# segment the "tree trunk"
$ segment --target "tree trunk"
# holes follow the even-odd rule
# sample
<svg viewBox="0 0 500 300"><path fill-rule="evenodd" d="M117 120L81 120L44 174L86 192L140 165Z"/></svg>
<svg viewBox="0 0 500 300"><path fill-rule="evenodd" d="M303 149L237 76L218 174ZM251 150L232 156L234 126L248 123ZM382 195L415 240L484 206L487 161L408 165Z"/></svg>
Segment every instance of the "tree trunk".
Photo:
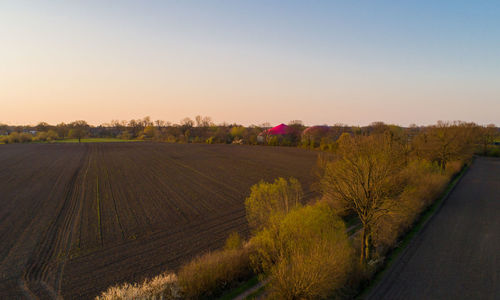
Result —
<svg viewBox="0 0 500 300"><path fill-rule="evenodd" d="M446 163L445 159L441 158L439 160L439 166L442 174L443 172L444 174L446 167Z"/></svg>
<svg viewBox="0 0 500 300"><path fill-rule="evenodd" d="M366 235L365 233L365 261L368 262L370 260L371 256L371 234L369 231Z"/></svg>
<svg viewBox="0 0 500 300"><path fill-rule="evenodd" d="M366 237L367 231L365 227L363 227L362 235L361 239L360 256L360 263L362 266L365 265L366 259L366 251L365 253L366 246L365 248Z"/></svg>
<svg viewBox="0 0 500 300"><path fill-rule="evenodd" d="M366 265L366 264L370 258L371 239L371 235L368 228L364 225L363 228L361 240L360 259L360 263L362 266Z"/></svg>

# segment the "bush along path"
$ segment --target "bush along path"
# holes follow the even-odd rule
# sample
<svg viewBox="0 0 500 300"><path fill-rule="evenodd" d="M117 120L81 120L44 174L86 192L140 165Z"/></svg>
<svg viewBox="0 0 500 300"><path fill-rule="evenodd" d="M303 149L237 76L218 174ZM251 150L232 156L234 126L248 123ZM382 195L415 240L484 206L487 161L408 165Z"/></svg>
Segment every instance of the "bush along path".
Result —
<svg viewBox="0 0 500 300"><path fill-rule="evenodd" d="M229 292L218 300L227 300L231 299L236 300L241 300L259 298L265 294L265 288L270 281L268 278L262 280L258 280L258 275L234 290ZM357 223L347 228L346 231L349 235L349 238L352 239L359 232L361 228L361 224ZM241 287L245 287L245 288L241 290Z"/></svg>

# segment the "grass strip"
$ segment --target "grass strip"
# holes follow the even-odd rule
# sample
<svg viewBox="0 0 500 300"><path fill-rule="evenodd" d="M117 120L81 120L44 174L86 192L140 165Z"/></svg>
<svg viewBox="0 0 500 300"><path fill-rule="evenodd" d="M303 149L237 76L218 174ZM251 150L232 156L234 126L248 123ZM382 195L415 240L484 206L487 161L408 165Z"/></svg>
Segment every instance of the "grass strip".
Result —
<svg viewBox="0 0 500 300"><path fill-rule="evenodd" d="M86 139L81 139L81 143L93 143L112 142L140 142L140 140L128 140L112 138L84 138ZM79 143L78 139L65 139L61 140L55 140L48 143Z"/></svg>

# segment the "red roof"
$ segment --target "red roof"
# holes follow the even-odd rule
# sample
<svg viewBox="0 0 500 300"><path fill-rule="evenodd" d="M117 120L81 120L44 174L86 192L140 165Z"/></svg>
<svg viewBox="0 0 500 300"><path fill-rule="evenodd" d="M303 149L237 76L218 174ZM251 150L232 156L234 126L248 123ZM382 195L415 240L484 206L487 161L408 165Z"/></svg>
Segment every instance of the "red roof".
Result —
<svg viewBox="0 0 500 300"><path fill-rule="evenodd" d="M267 133L271 135L283 135L288 133L289 129L289 127L283 123L279 125L274 127L267 130Z"/></svg>
<svg viewBox="0 0 500 300"><path fill-rule="evenodd" d="M319 125L321 126L315 126L309 127L303 131L302 135L312 135L319 134L317 135L325 134L329 131L329 127L324 125Z"/></svg>

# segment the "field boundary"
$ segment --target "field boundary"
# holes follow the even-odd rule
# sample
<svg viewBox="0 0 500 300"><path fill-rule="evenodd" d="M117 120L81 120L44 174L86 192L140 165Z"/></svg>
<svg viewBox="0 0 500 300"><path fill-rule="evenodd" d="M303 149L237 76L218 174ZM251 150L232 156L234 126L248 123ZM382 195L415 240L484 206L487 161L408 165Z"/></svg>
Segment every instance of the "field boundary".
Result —
<svg viewBox="0 0 500 300"><path fill-rule="evenodd" d="M438 212L439 212L446 201L465 175L474 161L474 157L471 162L466 164L453 178L448 185L442 196L439 198L423 212L412 228L405 234L399 243L399 246L390 251L386 258L386 262L382 268L378 270L369 284L362 290L361 290L356 299L369 299L374 293L380 289L380 283L384 277L399 273L401 270L395 268L394 266L398 266L398 262L404 259L408 259L412 256L414 251L410 251L415 247L411 247L421 235Z"/></svg>

